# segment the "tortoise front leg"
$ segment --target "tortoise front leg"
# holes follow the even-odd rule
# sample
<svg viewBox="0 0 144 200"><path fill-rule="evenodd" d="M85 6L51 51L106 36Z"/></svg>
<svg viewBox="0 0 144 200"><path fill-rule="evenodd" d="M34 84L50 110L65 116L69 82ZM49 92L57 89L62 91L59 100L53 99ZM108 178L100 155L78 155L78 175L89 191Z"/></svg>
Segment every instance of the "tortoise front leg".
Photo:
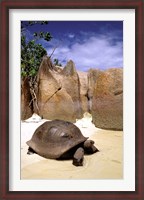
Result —
<svg viewBox="0 0 144 200"><path fill-rule="evenodd" d="M81 147L79 147L76 151L73 157L73 165L78 166L83 166L84 154L84 149Z"/></svg>
<svg viewBox="0 0 144 200"><path fill-rule="evenodd" d="M85 141L83 147L84 145L84 149L87 154L92 154L98 151L99 151L94 145L94 141L92 140L87 140Z"/></svg>

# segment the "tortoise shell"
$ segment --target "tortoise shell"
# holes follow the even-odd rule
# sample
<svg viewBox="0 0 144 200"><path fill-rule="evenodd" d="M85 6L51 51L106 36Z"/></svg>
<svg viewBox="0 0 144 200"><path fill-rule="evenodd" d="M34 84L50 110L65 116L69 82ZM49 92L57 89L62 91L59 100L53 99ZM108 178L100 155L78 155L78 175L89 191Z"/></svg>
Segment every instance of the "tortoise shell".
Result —
<svg viewBox="0 0 144 200"><path fill-rule="evenodd" d="M52 121L48 121L39 126L35 131L31 139L32 140L27 141L27 145L31 148L38 154L43 157L48 158L57 159L61 157L67 152L80 144L85 142L88 138L83 136L79 128L73 124L73 123L61 120L54 120Z"/></svg>

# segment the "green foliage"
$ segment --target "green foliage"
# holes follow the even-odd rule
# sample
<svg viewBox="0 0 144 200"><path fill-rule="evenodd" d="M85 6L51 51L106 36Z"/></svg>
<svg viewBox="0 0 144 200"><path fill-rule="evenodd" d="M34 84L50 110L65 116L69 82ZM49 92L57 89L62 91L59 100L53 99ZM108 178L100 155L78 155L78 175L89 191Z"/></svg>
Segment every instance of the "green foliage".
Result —
<svg viewBox="0 0 144 200"><path fill-rule="evenodd" d="M55 58L54 61L54 65L61 66L63 65L59 62L59 60Z"/></svg>
<svg viewBox="0 0 144 200"><path fill-rule="evenodd" d="M36 32L32 35L34 36L32 40L28 41L27 41L25 32L27 26L32 26L38 24L44 25L49 23L46 21L41 21L37 22L33 21L28 21L30 22L24 23L22 21L21 28L21 76L23 77L27 77L32 78L30 77L35 77L39 68L43 56L47 54L46 50L43 48L41 44L37 44L36 41L37 39L41 38L47 41L50 41L52 37L50 33L48 32L44 32L40 31L39 33Z"/></svg>
<svg viewBox="0 0 144 200"><path fill-rule="evenodd" d="M32 35L36 38L42 38L47 41L49 41L53 38L52 37L49 32L45 32L47 33L41 31L41 32L38 33L36 32Z"/></svg>

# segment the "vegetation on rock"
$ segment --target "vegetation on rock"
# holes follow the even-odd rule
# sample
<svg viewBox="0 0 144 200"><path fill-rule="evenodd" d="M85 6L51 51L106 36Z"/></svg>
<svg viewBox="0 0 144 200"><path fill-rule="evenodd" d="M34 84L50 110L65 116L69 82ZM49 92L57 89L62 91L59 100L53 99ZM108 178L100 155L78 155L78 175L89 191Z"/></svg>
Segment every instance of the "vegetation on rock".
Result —
<svg viewBox="0 0 144 200"><path fill-rule="evenodd" d="M46 25L49 23L46 21L33 21L23 22L22 20L21 25L21 76L23 80L28 80L30 92L32 99L29 104L30 107L31 103L33 107L37 108L37 112L39 110L37 102L37 93L36 95L37 85L36 79L37 77L37 73L39 69L39 67L42 61L43 56L47 55L47 52L43 46L39 43L38 44L38 39L43 39L48 42L52 39L52 37L50 33L41 31L39 32L34 32L33 37L32 35L30 40L26 36L27 31L27 27L36 25L37 24L42 25Z"/></svg>

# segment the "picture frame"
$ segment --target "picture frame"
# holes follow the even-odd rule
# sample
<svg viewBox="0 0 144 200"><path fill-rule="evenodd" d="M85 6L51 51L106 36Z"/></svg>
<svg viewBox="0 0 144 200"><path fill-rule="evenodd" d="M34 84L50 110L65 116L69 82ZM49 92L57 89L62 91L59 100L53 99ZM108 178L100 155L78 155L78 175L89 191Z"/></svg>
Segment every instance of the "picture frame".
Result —
<svg viewBox="0 0 144 200"><path fill-rule="evenodd" d="M144 74L143 69L143 33L144 29L143 26L143 22L144 2L141 0L134 1L132 0L107 0L99 1L95 0L89 1L84 1L80 0L76 1L56 0L50 1L46 0L42 1L29 1L25 0L17 1L6 0L1 2L0 14L1 20L1 52L0 56L1 64L0 72L1 78L0 77L1 84L0 88L1 98L1 135L0 133L1 140L0 151L1 149L0 164L0 196L2 200L7 199L76 199L74 200L81 199L85 200L88 199L92 200L97 199L127 199L125 200L134 199L141 200L144 198L143 183L144 178L143 171L144 164L143 151L143 145L142 141L143 137L143 122L142 124L143 116L143 108L142 104L143 96L143 80L142 78ZM135 191L68 191L46 191L42 192L38 191L9 191L9 178L10 174L9 155L9 119L10 121L9 111L11 104L9 100L9 79L10 75L9 70L9 16L9 9L46 9L51 9L116 9L135 9L136 16L135 21L136 21L135 36L136 51L135 58L135 67L136 71L135 82L136 93L135 95L136 99L135 104L136 111L135 115L136 123L136 129L135 131L136 135L135 146L136 144L135 157L136 157L135 162L136 173L135 180Z"/></svg>

